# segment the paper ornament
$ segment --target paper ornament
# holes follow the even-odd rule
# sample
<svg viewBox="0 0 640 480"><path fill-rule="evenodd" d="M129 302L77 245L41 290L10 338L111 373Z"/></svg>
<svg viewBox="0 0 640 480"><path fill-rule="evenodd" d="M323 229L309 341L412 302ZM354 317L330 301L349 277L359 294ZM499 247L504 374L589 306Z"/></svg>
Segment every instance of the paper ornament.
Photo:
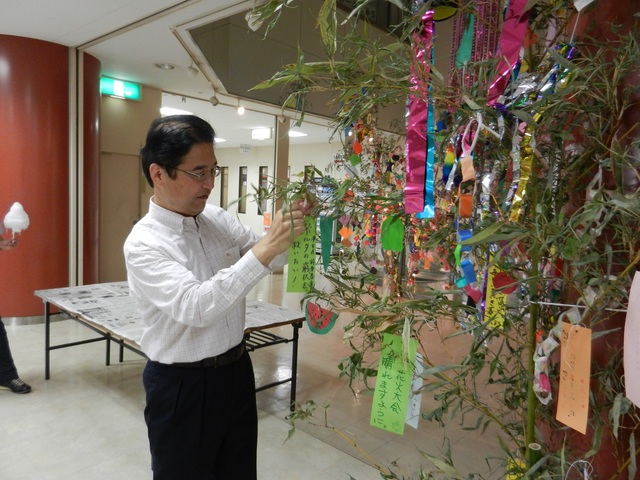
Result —
<svg viewBox="0 0 640 480"><path fill-rule="evenodd" d="M317 334L326 334L332 329L337 319L338 315L312 302L307 302L305 312L306 321L310 331Z"/></svg>
<svg viewBox="0 0 640 480"><path fill-rule="evenodd" d="M19 202L15 202L10 208L10 209L4 218L4 224L6 229L12 230L13 235L27 229L29 225L29 217L25 211L23 207Z"/></svg>

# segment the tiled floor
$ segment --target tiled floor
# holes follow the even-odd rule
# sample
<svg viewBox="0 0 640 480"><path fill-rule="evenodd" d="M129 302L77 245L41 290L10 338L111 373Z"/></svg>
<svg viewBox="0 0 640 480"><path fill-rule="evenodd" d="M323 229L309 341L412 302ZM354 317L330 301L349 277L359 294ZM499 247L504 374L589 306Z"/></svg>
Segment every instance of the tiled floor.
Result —
<svg viewBox="0 0 640 480"><path fill-rule="evenodd" d="M113 478L137 480L151 479L146 431L142 414L145 399L140 377L145 360L127 351L124 363L118 364L116 351L112 351L112 366L104 366L104 344L100 342L52 352L51 380L44 381L44 325L7 326L13 353L21 377L33 386L33 393L21 396L0 390L0 480L96 480ZM297 404L312 400L320 406L315 424L298 421L294 435L288 440L289 388L287 384L258 393L259 421L259 479L264 480L325 480L350 479L363 480L383 478L373 464L385 471L390 468L400 478L417 480L420 465L429 465L419 451L435 454L442 448L443 431L437 425L421 421L417 430L407 426L404 435L399 436L369 426L371 397L362 390L354 394L339 377L338 362L349 353L342 342L341 327L348 320L341 318L328 335L316 335L303 328L300 337ZM495 435L456 430L455 426L446 432L460 473L484 471L485 458L499 452ZM289 376L291 345L281 345L252 352L258 385ZM274 274L263 281L249 296L299 310L300 295L283 293L285 274ZM53 345L91 337L93 333L70 319L54 323L52 330ZM288 334L291 327L282 327L282 334ZM328 404L326 425L323 407Z"/></svg>

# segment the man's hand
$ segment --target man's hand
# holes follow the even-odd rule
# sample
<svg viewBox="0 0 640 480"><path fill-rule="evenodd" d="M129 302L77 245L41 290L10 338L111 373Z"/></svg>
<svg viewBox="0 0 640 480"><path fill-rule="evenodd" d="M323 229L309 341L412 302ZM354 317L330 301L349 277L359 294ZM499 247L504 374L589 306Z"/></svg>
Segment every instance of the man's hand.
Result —
<svg viewBox="0 0 640 480"><path fill-rule="evenodd" d="M17 239L9 239L5 240L3 239L1 240L0 241L0 250L9 250L15 248L17 244Z"/></svg>
<svg viewBox="0 0 640 480"><path fill-rule="evenodd" d="M312 210L301 200L285 206L280 211L276 212L269 229L265 235L252 249L253 253L261 262L265 266L269 265L276 256L286 251L297 237L304 233L305 229L305 215Z"/></svg>

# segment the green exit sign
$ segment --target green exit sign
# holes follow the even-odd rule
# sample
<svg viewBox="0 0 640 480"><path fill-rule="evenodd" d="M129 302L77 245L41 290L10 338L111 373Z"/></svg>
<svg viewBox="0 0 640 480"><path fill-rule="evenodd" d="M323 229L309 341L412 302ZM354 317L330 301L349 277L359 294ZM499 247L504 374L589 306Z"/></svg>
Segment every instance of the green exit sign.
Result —
<svg viewBox="0 0 640 480"><path fill-rule="evenodd" d="M108 77L101 77L100 84L100 93L104 95L108 95L120 98L141 101L141 86L138 84Z"/></svg>

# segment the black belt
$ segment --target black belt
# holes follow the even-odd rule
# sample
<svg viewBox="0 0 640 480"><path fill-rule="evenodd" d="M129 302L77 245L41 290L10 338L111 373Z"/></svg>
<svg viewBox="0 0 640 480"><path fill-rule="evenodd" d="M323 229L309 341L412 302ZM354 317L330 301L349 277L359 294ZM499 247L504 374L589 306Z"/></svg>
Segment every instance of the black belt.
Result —
<svg viewBox="0 0 640 480"><path fill-rule="evenodd" d="M243 340L241 343L222 354L204 359L199 361L191 362L179 362L171 364L172 366L182 368L202 368L209 367L218 368L232 363L238 360L242 356L245 351L245 345Z"/></svg>

